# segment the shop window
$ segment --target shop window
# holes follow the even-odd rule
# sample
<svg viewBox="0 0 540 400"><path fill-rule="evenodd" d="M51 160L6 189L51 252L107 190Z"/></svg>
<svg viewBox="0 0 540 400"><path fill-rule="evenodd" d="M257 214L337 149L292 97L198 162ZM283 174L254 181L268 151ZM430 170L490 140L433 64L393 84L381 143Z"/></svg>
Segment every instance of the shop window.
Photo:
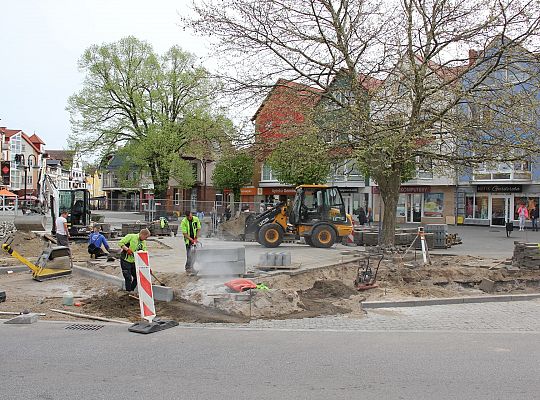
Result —
<svg viewBox="0 0 540 400"><path fill-rule="evenodd" d="M424 217L443 217L444 203L444 193L424 193Z"/></svg>
<svg viewBox="0 0 540 400"><path fill-rule="evenodd" d="M533 208L536 207L540 204L540 198L538 197L532 197L524 196L518 195L520 196L515 196L514 201L514 219L517 220L519 219L518 210L521 205L524 204L526 205L530 216Z"/></svg>
<svg viewBox="0 0 540 400"><path fill-rule="evenodd" d="M488 219L488 207L489 209L488 203L489 203L488 199L488 195L487 194L485 195L476 195L475 199L474 214L474 218L479 219Z"/></svg>
<svg viewBox="0 0 540 400"><path fill-rule="evenodd" d="M404 194L400 194L398 199L397 208L397 217L401 217L405 218L406 216L406 196L408 196Z"/></svg>
<svg viewBox="0 0 540 400"><path fill-rule="evenodd" d="M474 195L467 195L465 198L465 218L474 218L474 202L475 200Z"/></svg>

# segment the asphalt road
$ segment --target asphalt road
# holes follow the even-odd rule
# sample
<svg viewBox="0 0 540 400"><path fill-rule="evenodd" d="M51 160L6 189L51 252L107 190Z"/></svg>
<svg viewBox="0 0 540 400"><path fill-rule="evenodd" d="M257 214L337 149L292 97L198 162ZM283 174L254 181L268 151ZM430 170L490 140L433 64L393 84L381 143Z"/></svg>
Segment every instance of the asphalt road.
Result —
<svg viewBox="0 0 540 400"><path fill-rule="evenodd" d="M216 399L495 399L538 399L540 391L539 367L540 349L540 332L476 332L398 331L328 331L177 328L146 336L129 333L126 327L109 325L95 332L65 330L66 323L40 323L29 326L12 326L0 324L0 364L1 372L0 399Z"/></svg>

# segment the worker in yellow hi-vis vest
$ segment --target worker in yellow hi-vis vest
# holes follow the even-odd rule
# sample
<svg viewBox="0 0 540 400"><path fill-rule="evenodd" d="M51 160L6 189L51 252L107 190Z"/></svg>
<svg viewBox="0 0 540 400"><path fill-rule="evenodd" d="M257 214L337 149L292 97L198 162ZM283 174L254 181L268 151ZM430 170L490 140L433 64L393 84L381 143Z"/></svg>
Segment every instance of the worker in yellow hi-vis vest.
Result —
<svg viewBox="0 0 540 400"><path fill-rule="evenodd" d="M190 274L194 274L196 273L193 267L194 259L193 254L198 241L198 233L201 228L201 224L199 218L193 215L192 211L188 211L185 218L181 221L181 230L183 234L186 248L186 262L185 267L186 273Z"/></svg>

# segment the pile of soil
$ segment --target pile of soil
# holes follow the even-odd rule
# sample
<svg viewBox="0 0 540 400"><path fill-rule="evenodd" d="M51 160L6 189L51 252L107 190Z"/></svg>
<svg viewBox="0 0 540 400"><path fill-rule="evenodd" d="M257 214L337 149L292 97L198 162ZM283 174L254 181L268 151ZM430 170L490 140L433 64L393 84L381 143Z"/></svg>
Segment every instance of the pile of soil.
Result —
<svg viewBox="0 0 540 400"><path fill-rule="evenodd" d="M359 293L355 289L350 286L345 285L342 281L336 280L318 280L314 282L313 287L307 290L300 292L302 299L316 299L349 298L354 295L356 295Z"/></svg>
<svg viewBox="0 0 540 400"><path fill-rule="evenodd" d="M175 300L169 303L161 302L155 302L157 316L163 319L172 319L180 322L195 323L237 323L246 322L246 317L230 313L227 313L219 309L206 307L183 300ZM85 309L88 313L92 313L109 318L124 318L134 322L140 320L140 314L139 301L124 292L110 290L106 294L93 297L85 301Z"/></svg>

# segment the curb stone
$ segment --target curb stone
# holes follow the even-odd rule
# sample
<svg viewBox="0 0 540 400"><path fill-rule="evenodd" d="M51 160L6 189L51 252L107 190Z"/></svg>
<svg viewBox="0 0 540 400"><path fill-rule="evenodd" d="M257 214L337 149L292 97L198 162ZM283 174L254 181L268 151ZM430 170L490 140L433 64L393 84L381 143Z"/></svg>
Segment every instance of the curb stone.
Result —
<svg viewBox="0 0 540 400"><path fill-rule="evenodd" d="M73 265L73 272L80 274L80 275L99 280L108 282L124 290L125 283L124 279L119 277L102 272L83 267L81 266ZM152 285L154 297L154 300L159 301L163 301L168 302L172 301L174 297L173 290L171 287L162 286L158 285Z"/></svg>
<svg viewBox="0 0 540 400"><path fill-rule="evenodd" d="M495 302L524 301L538 299L540 299L540 293L536 294L506 295L483 296L465 297L441 298L437 299L399 300L401 301L369 301L361 302L362 307L365 309L388 308L403 307L414 307L440 305L463 304Z"/></svg>

